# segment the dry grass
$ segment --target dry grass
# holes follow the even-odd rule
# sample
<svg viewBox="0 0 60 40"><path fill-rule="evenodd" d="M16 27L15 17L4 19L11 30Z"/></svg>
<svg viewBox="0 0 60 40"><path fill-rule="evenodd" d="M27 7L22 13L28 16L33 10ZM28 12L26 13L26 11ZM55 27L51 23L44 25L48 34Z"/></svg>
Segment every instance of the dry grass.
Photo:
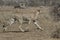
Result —
<svg viewBox="0 0 60 40"><path fill-rule="evenodd" d="M58 39L54 39L50 38L51 34L55 29L56 31L56 27L59 28L60 24L60 22L54 22L50 15L49 16L50 12L50 9L51 11L50 7L41 7L43 8L38 7L36 8L32 7L25 9L15 9L12 7L13 8L9 7L5 8L6 7L2 7L1 9L0 7L0 19L1 21L5 21L5 18L8 17L10 16L8 15L13 15L14 14L19 16L24 15L28 17L29 17L29 16L33 19L36 12L34 12L38 9L42 10L41 11L41 12L38 18L39 18L38 22L40 26L45 30L43 31L37 30L34 24L32 22L30 25L26 25L28 26L30 31L25 33L19 32L15 33L15 32L1 33L0 32L1 36L0 34L0 40L60 40ZM19 31L18 26L20 25L17 23L13 24L12 26L8 27L7 31ZM24 24L23 27L25 26ZM1 29L1 28L0 27L0 29Z"/></svg>

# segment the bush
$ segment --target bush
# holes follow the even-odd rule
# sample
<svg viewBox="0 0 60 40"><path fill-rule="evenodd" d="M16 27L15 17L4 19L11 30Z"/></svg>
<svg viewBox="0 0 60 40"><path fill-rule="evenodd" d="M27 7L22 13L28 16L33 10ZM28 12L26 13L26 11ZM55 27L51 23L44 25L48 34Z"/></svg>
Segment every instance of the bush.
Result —
<svg viewBox="0 0 60 40"><path fill-rule="evenodd" d="M50 14L53 18L53 21L60 21L60 5L57 5L55 6L54 7L52 10L52 13Z"/></svg>
<svg viewBox="0 0 60 40"><path fill-rule="evenodd" d="M51 37L54 38L60 38L60 28L58 29L51 34Z"/></svg>

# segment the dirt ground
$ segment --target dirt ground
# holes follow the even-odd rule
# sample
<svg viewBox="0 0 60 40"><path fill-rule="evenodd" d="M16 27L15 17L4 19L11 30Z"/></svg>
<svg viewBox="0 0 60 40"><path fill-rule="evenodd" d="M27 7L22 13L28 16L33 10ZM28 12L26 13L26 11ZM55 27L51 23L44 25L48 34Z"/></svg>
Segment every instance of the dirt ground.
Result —
<svg viewBox="0 0 60 40"><path fill-rule="evenodd" d="M56 28L60 28L59 25L60 27L60 22L54 22L49 14L50 14L51 8L49 7L31 7L24 9L14 9L13 7L9 7L8 6L4 7L0 7L0 21L2 22L6 20L4 18L10 17L9 16L14 14L20 16L24 15L28 17L31 16L29 17L34 18L34 16L36 12L34 12L38 9L42 10L41 11L40 15L37 17L39 18L38 23L44 30L42 31L37 29L35 25L32 23L29 25L27 25L29 30L29 32L22 32L18 29L19 23L18 22L7 28L9 29L5 30L8 32L2 32L2 30L3 30L1 26L0 27L0 40L60 40L60 39L57 39L51 38L51 34L55 29L56 31ZM22 26L25 27L25 25ZM57 26L58 27L56 27L56 26Z"/></svg>

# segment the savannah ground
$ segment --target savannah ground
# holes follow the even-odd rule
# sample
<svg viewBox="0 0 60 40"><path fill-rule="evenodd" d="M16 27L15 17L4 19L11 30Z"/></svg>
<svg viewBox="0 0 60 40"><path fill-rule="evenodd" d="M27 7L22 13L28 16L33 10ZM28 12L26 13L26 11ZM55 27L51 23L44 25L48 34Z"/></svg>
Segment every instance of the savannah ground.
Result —
<svg viewBox="0 0 60 40"><path fill-rule="evenodd" d="M45 6L41 7L31 7L24 9L20 9L18 8L16 9L12 7L4 6L2 7L0 7L0 21L3 22L6 20L4 19L9 17L10 14L10 16L14 14L19 15L17 16L21 16L24 15L29 17L30 16L33 18L35 14L35 11L38 9L42 10L41 11L40 15L37 17L39 18L38 23L44 30L42 31L37 29L35 25L32 23L29 25L27 25L29 30L29 32L20 32L19 28L18 30L19 23L17 23L19 22L15 23L9 27L8 28L6 31L8 32L2 32L3 28L1 26L0 28L0 40L60 40L60 39L51 38L51 34L55 29L56 31L56 28L60 28L59 25L60 27L60 22L55 22L51 19L53 19L50 15L51 8L49 7L43 7ZM25 27L25 25L22 26ZM56 26L57 26L58 27L56 27Z"/></svg>

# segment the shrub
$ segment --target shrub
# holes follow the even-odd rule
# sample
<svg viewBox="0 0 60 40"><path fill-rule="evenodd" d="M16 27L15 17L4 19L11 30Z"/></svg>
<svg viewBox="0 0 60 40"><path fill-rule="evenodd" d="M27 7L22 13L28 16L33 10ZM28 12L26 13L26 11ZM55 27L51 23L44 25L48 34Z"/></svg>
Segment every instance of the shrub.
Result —
<svg viewBox="0 0 60 40"><path fill-rule="evenodd" d="M60 28L58 29L55 30L57 31L54 31L51 35L52 38L60 38Z"/></svg>

